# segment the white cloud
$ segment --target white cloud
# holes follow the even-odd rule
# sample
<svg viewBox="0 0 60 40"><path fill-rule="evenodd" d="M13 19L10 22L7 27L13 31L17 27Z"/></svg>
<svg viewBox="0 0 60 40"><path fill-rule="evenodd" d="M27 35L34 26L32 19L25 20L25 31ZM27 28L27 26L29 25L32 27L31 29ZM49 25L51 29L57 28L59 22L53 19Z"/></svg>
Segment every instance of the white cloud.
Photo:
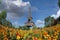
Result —
<svg viewBox="0 0 60 40"><path fill-rule="evenodd" d="M18 22L16 21L12 24L16 27L19 27L20 26Z"/></svg>
<svg viewBox="0 0 60 40"><path fill-rule="evenodd" d="M44 27L44 21L38 20L36 22L37 27Z"/></svg>
<svg viewBox="0 0 60 40"><path fill-rule="evenodd" d="M14 17L20 17L24 15L25 10L27 10L30 5L30 2L24 2L22 0L1 0L0 11L2 11L2 10L7 10L8 13L10 13L10 16L9 17L11 16L12 17L14 18ZM25 9L25 8L27 8Z"/></svg>
<svg viewBox="0 0 60 40"><path fill-rule="evenodd" d="M58 9L57 14L54 14L50 16L55 18L55 19L59 17L60 15L60 9L59 11Z"/></svg>
<svg viewBox="0 0 60 40"><path fill-rule="evenodd" d="M37 20L36 23L41 24L45 23L43 22L45 21Z"/></svg>
<svg viewBox="0 0 60 40"><path fill-rule="evenodd" d="M35 12L37 11L38 13L39 9L39 8L33 6L32 8L31 6L31 10Z"/></svg>
<svg viewBox="0 0 60 40"><path fill-rule="evenodd" d="M31 3L27 2L23 2L22 0L15 0L17 1L13 1L12 3L20 7L21 6L26 6L28 4L29 5Z"/></svg>
<svg viewBox="0 0 60 40"><path fill-rule="evenodd" d="M29 1L25 2L22 0L1 0L1 2L0 11L5 10L7 10L7 15L10 15L6 17L9 18L7 17L12 18L16 18L17 17L18 18L23 16L25 12L28 12L28 7L31 6L30 2ZM40 10L36 7L31 7L32 10L30 11L35 11Z"/></svg>

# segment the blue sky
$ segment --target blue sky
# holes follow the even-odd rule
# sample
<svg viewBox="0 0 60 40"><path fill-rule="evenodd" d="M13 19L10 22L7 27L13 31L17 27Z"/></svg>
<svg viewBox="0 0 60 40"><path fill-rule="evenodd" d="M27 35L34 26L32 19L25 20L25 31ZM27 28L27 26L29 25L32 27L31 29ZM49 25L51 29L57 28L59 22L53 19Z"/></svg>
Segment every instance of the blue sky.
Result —
<svg viewBox="0 0 60 40"><path fill-rule="evenodd" d="M34 18L44 20L44 18L51 15L56 13L58 9L57 0L29 0L30 4L31 2L31 6L33 6L37 8L39 10L37 11L32 13L33 17L36 17ZM24 1L28 1L28 0L22 0ZM35 14L35 15L34 16L34 14ZM41 15L42 15L42 16L41 17ZM38 16L40 17L37 17Z"/></svg>
<svg viewBox="0 0 60 40"><path fill-rule="evenodd" d="M25 3L31 5L32 10L31 14L32 13L33 20L36 25L40 27L44 25L44 20L45 18L54 14L57 14L57 12L59 9L57 2L59 1L55 0L19 0L20 3L22 1L21 5L22 4L25 2L27 2ZM27 12L25 13L24 11L24 15L20 17L16 17L15 15L15 18L11 18L9 17L10 15L8 13L7 19L11 21L13 25L14 23L15 27L17 25L21 25L21 26L25 24L26 21L27 23ZM12 0L12 2L13 2L13 1ZM16 4L17 4L17 3L16 2ZM16 13L16 15L17 15L17 14Z"/></svg>
<svg viewBox="0 0 60 40"><path fill-rule="evenodd" d="M43 24L36 24L36 22L37 20L44 21L45 18L52 15L52 14L56 14L58 10L58 4L57 4L57 0L23 0L25 2L29 1L32 7L34 7L38 9L36 11L32 11L32 17L33 17L33 20L35 24L38 26L43 26ZM14 21L14 20L11 20L13 22L14 21L15 24L17 24L17 25L24 25L27 20L27 16L25 15L23 17L21 17L19 19L17 19ZM15 22L15 21L17 21Z"/></svg>

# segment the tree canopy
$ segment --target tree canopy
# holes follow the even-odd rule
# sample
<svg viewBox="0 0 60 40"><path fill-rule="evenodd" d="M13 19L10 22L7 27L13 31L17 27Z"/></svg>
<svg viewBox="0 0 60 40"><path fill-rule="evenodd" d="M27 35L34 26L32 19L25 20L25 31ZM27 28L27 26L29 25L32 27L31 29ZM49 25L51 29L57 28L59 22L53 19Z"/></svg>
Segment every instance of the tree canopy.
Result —
<svg viewBox="0 0 60 40"><path fill-rule="evenodd" d="M12 23L10 21L6 20L7 14L8 13L4 10L5 11L0 12L0 24L5 26L12 27Z"/></svg>
<svg viewBox="0 0 60 40"><path fill-rule="evenodd" d="M58 5L60 9L60 0L58 0Z"/></svg>
<svg viewBox="0 0 60 40"><path fill-rule="evenodd" d="M0 20L5 19L6 19L7 13L6 11L2 11L0 14Z"/></svg>
<svg viewBox="0 0 60 40"><path fill-rule="evenodd" d="M50 17L45 18L45 26L52 26L54 23L54 19L55 21L54 17L48 16Z"/></svg>

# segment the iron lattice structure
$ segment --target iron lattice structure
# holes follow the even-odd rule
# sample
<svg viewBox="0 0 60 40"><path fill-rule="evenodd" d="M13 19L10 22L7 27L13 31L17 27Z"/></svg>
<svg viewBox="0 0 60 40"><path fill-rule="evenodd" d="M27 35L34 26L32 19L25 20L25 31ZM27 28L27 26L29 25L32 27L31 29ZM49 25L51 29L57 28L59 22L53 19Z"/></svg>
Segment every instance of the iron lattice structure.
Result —
<svg viewBox="0 0 60 40"><path fill-rule="evenodd" d="M29 6L28 11L28 19L26 23L25 24L26 27L32 27L36 24L31 20L33 19L32 16L31 12L31 8Z"/></svg>

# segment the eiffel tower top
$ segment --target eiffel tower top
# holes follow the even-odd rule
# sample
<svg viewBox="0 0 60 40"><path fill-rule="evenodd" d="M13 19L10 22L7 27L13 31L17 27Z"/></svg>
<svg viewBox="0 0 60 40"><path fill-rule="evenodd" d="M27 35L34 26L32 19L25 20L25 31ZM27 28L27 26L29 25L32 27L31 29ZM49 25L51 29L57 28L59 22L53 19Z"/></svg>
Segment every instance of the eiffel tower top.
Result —
<svg viewBox="0 0 60 40"><path fill-rule="evenodd" d="M33 20L31 12L31 7L29 7L28 10L28 20L25 25L28 27L31 27L35 25L33 21L32 22L32 18Z"/></svg>
<svg viewBox="0 0 60 40"><path fill-rule="evenodd" d="M28 19L32 20L31 8L30 6L28 9Z"/></svg>

